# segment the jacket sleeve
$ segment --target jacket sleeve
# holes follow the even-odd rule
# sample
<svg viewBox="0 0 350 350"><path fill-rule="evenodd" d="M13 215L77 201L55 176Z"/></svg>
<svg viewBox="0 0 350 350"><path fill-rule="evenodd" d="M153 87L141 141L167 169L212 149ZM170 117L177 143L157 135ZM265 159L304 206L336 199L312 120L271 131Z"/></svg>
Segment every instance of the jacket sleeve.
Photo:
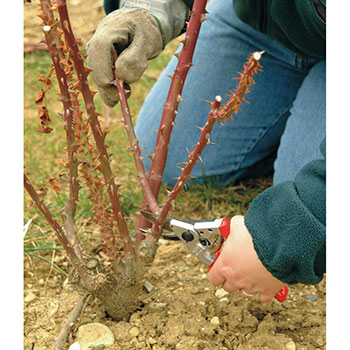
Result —
<svg viewBox="0 0 350 350"><path fill-rule="evenodd" d="M103 3L103 7L106 14L107 15L112 12L118 9L119 7L119 0L104 0Z"/></svg>
<svg viewBox="0 0 350 350"><path fill-rule="evenodd" d="M267 269L274 276L283 282L290 284L300 283L309 284L315 284L321 281L326 269L326 160L322 159L313 161L306 165L297 175L294 182L289 181L270 187L253 200L245 216L245 223L253 239L254 246L259 258ZM321 151L325 156L325 141L322 142Z"/></svg>
<svg viewBox="0 0 350 350"><path fill-rule="evenodd" d="M325 0L306 0L296 1L274 0L233 0L234 8L237 15L240 19L256 29L266 34L294 52L306 58L312 58L324 60L326 56L326 9Z"/></svg>

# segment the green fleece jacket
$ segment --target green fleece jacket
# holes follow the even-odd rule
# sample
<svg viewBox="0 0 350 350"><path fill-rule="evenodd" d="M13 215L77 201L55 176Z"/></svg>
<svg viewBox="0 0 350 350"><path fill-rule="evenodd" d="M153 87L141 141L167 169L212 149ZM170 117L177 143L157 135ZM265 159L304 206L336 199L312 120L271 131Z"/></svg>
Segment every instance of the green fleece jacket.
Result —
<svg viewBox="0 0 350 350"><path fill-rule="evenodd" d="M294 1L276 0L233 0L235 12L239 18L254 28L264 33L299 55L305 58L312 58L324 60L326 56L326 8L325 1L317 0L298 0Z"/></svg>
<svg viewBox="0 0 350 350"><path fill-rule="evenodd" d="M277 278L286 283L292 284L296 283L315 284L321 281L326 268L326 158L308 163L297 175L294 181L289 181L273 186L265 191L253 200L245 216L245 223L253 239L255 249L264 266ZM271 37L302 56L319 59L325 59L325 4L319 0L297 0L293 1L277 0L233 0L233 6L238 16L254 28L264 32ZM107 14L118 8L119 0L104 0L104 7ZM325 140L321 146L322 153L325 157ZM193 4L193 0L184 0L190 8Z"/></svg>
<svg viewBox="0 0 350 350"><path fill-rule="evenodd" d="M306 284L315 284L321 281L326 270L326 158L309 162L297 175L294 181L287 181L271 187L255 198L251 204L245 216L245 223L253 239L254 246L259 258L267 269L277 278L286 283L293 284L300 282ZM321 151L325 158L326 149L325 139L321 145Z"/></svg>

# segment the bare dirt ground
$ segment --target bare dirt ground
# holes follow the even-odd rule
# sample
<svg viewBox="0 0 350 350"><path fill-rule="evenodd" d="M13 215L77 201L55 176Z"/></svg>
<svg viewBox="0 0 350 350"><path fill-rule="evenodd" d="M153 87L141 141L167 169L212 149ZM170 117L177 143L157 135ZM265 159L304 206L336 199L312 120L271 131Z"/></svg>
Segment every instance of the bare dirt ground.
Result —
<svg viewBox="0 0 350 350"><path fill-rule="evenodd" d="M102 5L104 0L68 0L67 3L74 33L79 33L79 39L80 37L84 46L92 35L99 21L104 17L104 13ZM42 39L42 34L38 27L40 28L41 20L38 16L38 0L32 0L32 3L24 3L24 42L39 43Z"/></svg>
<svg viewBox="0 0 350 350"><path fill-rule="evenodd" d="M275 300L269 304L261 304L256 297L249 299L241 299L236 292L227 296L218 295L217 288L210 285L206 277L206 268L179 243L173 243L159 248L156 259L147 276L153 287L150 293L144 291L140 298L140 308L133 314L128 322L116 322L108 318L98 301L92 301L87 305L80 320L79 325L94 322L99 322L109 327L117 340L114 345L106 346L104 350L141 349L166 350L170 349L185 350L189 349L202 350L237 350L259 349L274 350L293 349L293 342L296 350L326 349L325 308L325 281L317 286L291 286L287 300L281 304ZM25 285L24 296L32 300L25 303L24 317L25 341L25 349L45 350L50 349L72 307L79 297L78 293L64 283L65 277L49 271L49 263L35 261L34 266L26 259L25 272ZM61 256L53 261L67 271L67 264ZM75 339L71 336L68 343L73 343Z"/></svg>
<svg viewBox="0 0 350 350"><path fill-rule="evenodd" d="M80 320L79 324L98 322L105 324L112 330L116 340L115 344L104 348L108 350L131 349L143 349L166 350L170 349L185 350L189 349L200 350L240 350L257 349L280 350L286 349L309 350L326 348L326 320L325 280L319 286L292 286L287 300L282 304L275 301L269 304L262 304L254 297L250 299L242 299L235 293L225 296L217 296L217 288L210 285L206 277L206 269L182 246L176 243L159 247L156 259L147 277L153 288L149 294L146 290L140 298L140 308L133 314L128 322L116 322L108 318L98 301L91 301L86 307ZM78 294L72 287L64 284L65 276L50 269L50 265L41 260L29 261L26 257L24 269L24 295L25 299L24 320L24 349L29 350L42 350L50 349L72 307L78 298ZM72 0L68 2L73 25L84 43L90 38L99 20L103 16L102 1L90 0ZM36 42L41 41L36 3L24 5L25 21L25 41ZM54 262L68 273L69 266L60 254ZM74 331L69 340L69 344L74 341ZM129 331L136 327L138 331Z"/></svg>

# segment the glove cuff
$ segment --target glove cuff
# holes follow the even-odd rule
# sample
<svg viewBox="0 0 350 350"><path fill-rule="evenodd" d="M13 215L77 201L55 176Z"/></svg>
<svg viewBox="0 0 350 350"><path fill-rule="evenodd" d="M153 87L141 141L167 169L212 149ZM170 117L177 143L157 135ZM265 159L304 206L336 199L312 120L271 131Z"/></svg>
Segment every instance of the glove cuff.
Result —
<svg viewBox="0 0 350 350"><path fill-rule="evenodd" d="M146 11L154 17L158 24L163 41L163 47L169 42L180 34L184 26L186 18L188 17L188 8L183 0L120 0L119 7L120 5L120 9L129 9L140 8Z"/></svg>

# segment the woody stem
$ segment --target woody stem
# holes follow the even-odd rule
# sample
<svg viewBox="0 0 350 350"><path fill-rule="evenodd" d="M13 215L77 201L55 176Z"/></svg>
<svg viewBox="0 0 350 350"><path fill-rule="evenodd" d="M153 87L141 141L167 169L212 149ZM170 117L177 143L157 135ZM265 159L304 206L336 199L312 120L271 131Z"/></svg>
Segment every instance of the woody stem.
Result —
<svg viewBox="0 0 350 350"><path fill-rule="evenodd" d="M24 173L24 186L26 190L29 194L35 203L38 208L44 216L56 234L58 239L67 253L70 260L72 264L78 272L85 286L89 292L93 292L94 286L93 278L89 275L85 265L81 258L77 255L74 248L68 240L61 226L53 216L49 209L43 202L35 189L26 175Z"/></svg>
<svg viewBox="0 0 350 350"><path fill-rule="evenodd" d="M181 95L187 74L192 65L192 59L195 47L202 22L206 19L205 14L206 0L195 0L192 11L191 16L183 42L183 46L178 58L178 63L176 67L166 101L164 105L162 116L158 132L156 144L149 175L150 186L155 197L158 198L161 183L168 152L168 148L171 134L178 108L179 103L183 101ZM138 228L146 228L150 226L144 217L140 216ZM142 232L138 231L136 237L136 243L145 238ZM147 200L144 198L142 209L147 209Z"/></svg>
<svg viewBox="0 0 350 350"><path fill-rule="evenodd" d="M131 116L130 109L128 104L125 90L122 82L118 77L114 70L115 81L118 91L123 118L123 120L129 141L131 151L133 155L135 166L139 174L139 180L144 192L144 197L147 202L148 206L152 212L157 212L159 208L157 201L153 193L142 161L141 152L138 141L135 134ZM117 59L117 54L115 51L115 62Z"/></svg>
<svg viewBox="0 0 350 350"><path fill-rule="evenodd" d="M112 206L113 214L117 224L120 236L122 237L124 242L125 252L130 252L133 256L135 254L129 234L125 218L122 212L121 206L118 193L118 187L114 180L114 176L111 169L110 162L110 158L106 150L105 142L105 136L102 131L98 116L93 100L93 95L88 84L87 77L91 70L84 68L84 60L79 50L77 42L73 33L71 25L69 20L67 8L65 0L57 0L57 7L62 25L62 27L66 41L70 49L71 56L77 73L77 76L81 86L81 92L83 97L88 118L92 133L95 140L97 150L100 163L100 169L103 175L110 201Z"/></svg>

